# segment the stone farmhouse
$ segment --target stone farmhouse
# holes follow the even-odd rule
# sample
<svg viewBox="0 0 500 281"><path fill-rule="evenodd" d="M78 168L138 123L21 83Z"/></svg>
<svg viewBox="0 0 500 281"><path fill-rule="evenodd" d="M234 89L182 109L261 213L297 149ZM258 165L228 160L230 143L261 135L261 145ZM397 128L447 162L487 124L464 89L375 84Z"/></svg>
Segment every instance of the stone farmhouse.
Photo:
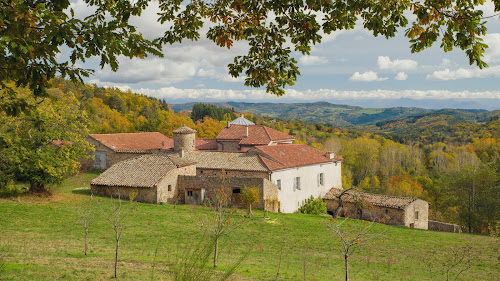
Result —
<svg viewBox="0 0 500 281"><path fill-rule="evenodd" d="M184 126L174 131L173 140L155 133L92 135L88 138L96 148L95 154L105 155L106 167L101 164L104 160L94 160L94 167L102 169L109 168L90 183L94 194L119 195L125 198L133 190L138 190L134 200L155 203L181 201L192 204L198 204L208 197L215 186L228 185L232 204L238 204L240 189L251 186L257 186L261 191L261 207L269 210L290 213L298 210L310 196L322 197L332 188L341 188L341 168L342 158L315 149L301 144L293 144L294 137L264 126L228 124L214 140L196 140L195 135L196 131ZM266 206L266 202L275 202ZM131 140L127 144L124 139Z"/></svg>
<svg viewBox="0 0 500 281"><path fill-rule="evenodd" d="M429 203L420 199L405 197L398 197L385 195L364 193L353 191L349 191L342 197L343 203L343 207L341 211L341 215L346 217L373 221L374 220L391 225L403 225L410 228L429 229L428 218L428 209ZM338 197L341 193L342 189L332 188L323 198L327 206L327 211L334 213L338 206Z"/></svg>

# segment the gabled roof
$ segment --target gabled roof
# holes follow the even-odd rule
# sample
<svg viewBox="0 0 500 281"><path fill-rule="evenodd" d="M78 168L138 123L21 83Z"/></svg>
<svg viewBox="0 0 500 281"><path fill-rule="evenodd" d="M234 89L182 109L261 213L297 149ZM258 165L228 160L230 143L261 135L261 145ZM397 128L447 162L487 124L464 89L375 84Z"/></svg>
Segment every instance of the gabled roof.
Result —
<svg viewBox="0 0 500 281"><path fill-rule="evenodd" d="M252 122L245 118L241 116L230 122L230 124L239 125L254 125L256 124Z"/></svg>
<svg viewBox="0 0 500 281"><path fill-rule="evenodd" d="M217 141L232 140L240 140L240 145L268 145L273 141L292 140L296 139L292 136L264 126L258 125L230 125L230 127L226 127L216 136ZM246 131L248 128L248 136L246 136Z"/></svg>
<svg viewBox="0 0 500 281"><path fill-rule="evenodd" d="M155 186L166 176L168 172L177 168L174 160L167 156L156 154L152 154L150 155L145 155L135 158L122 161L115 164L91 181L91 185L112 186L139 187L150 188Z"/></svg>
<svg viewBox="0 0 500 281"><path fill-rule="evenodd" d="M288 168L331 162L333 160L326 156L324 152L302 144L278 144L280 145L262 146L257 146L253 151L259 154L262 161L269 170L278 170Z"/></svg>
<svg viewBox="0 0 500 281"><path fill-rule="evenodd" d="M248 153L236 152L208 151L196 151L188 153L184 158L196 163L197 168L211 169L249 171L259 171L266 172L268 171L259 159L258 155L249 155Z"/></svg>
<svg viewBox="0 0 500 281"><path fill-rule="evenodd" d="M164 149L168 149L173 148L173 140L158 132L144 132L142 133L130 133L108 134L90 134L89 136L102 144L107 147L115 151L120 150L141 150Z"/></svg>
<svg viewBox="0 0 500 281"><path fill-rule="evenodd" d="M218 149L218 145L217 144L216 139L195 139L195 149L200 150L216 150Z"/></svg>
<svg viewBox="0 0 500 281"><path fill-rule="evenodd" d="M365 200L371 204L375 206L397 209L404 209L410 204L419 199L408 197L399 197L386 195L366 193L353 191L351 190L342 197L343 201L346 202L353 203L360 200ZM338 200L337 196L339 196L343 190L336 188L332 188L322 199L329 199Z"/></svg>

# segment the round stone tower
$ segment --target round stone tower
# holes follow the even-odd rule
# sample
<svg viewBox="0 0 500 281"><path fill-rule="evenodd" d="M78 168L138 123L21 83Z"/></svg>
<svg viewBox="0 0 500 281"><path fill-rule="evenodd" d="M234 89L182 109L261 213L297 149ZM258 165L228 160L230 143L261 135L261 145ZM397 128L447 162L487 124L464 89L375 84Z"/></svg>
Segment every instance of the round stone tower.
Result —
<svg viewBox="0 0 500 281"><path fill-rule="evenodd" d="M196 131L190 128L185 125L183 125L183 126L173 131L174 146L174 150L175 152L179 152L183 151L186 152L190 152L194 150L195 148L195 135Z"/></svg>

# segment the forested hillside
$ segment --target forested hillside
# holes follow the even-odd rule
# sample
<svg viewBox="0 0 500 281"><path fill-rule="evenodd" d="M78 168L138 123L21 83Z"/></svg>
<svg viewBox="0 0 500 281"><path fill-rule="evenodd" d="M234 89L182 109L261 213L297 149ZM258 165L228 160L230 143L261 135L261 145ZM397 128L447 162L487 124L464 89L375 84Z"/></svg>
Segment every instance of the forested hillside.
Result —
<svg viewBox="0 0 500 281"><path fill-rule="evenodd" d="M313 124L302 121L260 117L254 113L243 115L258 125L264 125L295 136L297 141L325 151L332 151L344 157L343 168L343 187L354 186L363 191L421 198L430 202L430 218L448 222L459 223L472 232L487 232L497 225L500 218L500 135L500 120L497 112L448 110L432 111L413 109L390 109L361 114L357 120L368 114L398 115L401 121L381 121L369 126L330 126L317 122ZM41 165L26 165L27 155L20 155L20 151L54 151L54 147L49 144L55 140L70 141L77 144L82 143L86 133L118 133L148 131L158 131L172 138L172 131L184 124L197 130L197 138L214 138L228 121L234 118L234 113L242 109L242 104L232 103L223 108L212 105L197 104L192 111L173 112L167 101L114 89L72 83L61 79L52 81L53 87L48 90L49 99L34 102L39 108L54 109L53 115L24 113L19 117L11 117L1 114L2 124L0 141L2 153L0 166L5 167L0 175L4 184L10 179L28 181L35 175L46 175L42 183L49 185L59 182L62 177L74 171L75 165L74 160L64 173L55 173L59 164L69 160L62 152L59 159L46 163L48 156L36 159ZM37 126L27 131L39 141L28 144L16 136L28 135L19 131L23 124L33 124L31 120L38 120ZM71 119L82 124L78 134L65 132L70 128ZM56 130L51 126L43 127L43 123L57 124L58 120L67 120L68 124ZM360 111L364 109L346 106L330 106L339 111ZM320 110L322 104L310 104L304 106ZM63 104L72 104L71 110L64 110ZM403 119L401 114L414 115ZM28 168L34 168L31 173L27 173Z"/></svg>

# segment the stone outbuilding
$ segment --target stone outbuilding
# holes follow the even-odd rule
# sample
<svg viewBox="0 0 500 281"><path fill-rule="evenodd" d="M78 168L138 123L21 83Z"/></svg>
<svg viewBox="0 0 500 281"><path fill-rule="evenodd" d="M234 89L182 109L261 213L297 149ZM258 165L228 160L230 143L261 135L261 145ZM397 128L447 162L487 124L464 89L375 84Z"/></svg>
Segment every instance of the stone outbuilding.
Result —
<svg viewBox="0 0 500 281"><path fill-rule="evenodd" d="M429 203L421 199L406 197L400 197L376 194L372 194L353 191L350 191L342 196L343 206L340 215L351 218L368 220L372 221L375 220L379 222L391 225L400 225L412 228L424 229L428 229L428 209ZM332 188L323 198L327 206L327 210L332 213L336 211L339 202L338 197L343 190L342 189Z"/></svg>
<svg viewBox="0 0 500 281"><path fill-rule="evenodd" d="M142 133L130 133L108 134L90 134L87 138L87 142L94 146L95 150L93 153L94 159L91 165L92 169L99 170L104 170L121 161L137 157L144 154L149 154L159 150L168 150L173 148L174 144L173 140L158 132L146 132Z"/></svg>
<svg viewBox="0 0 500 281"><path fill-rule="evenodd" d="M156 203L166 202L171 203L177 199L179 193L183 194L183 190L179 190L178 179L178 175L195 176L196 172L196 168L195 163L179 158L174 155L169 155L152 154L150 155L143 155L132 159L128 159L115 164L105 171L99 176L91 181L91 190L93 194L117 197L129 199L131 194L135 194L134 200L139 202Z"/></svg>
<svg viewBox="0 0 500 281"><path fill-rule="evenodd" d="M292 136L265 126L259 125L246 125L228 124L228 126L224 127L221 132L217 135L216 140L218 146L218 150L223 151L247 151L256 146L283 144L290 144L294 142L295 138Z"/></svg>

